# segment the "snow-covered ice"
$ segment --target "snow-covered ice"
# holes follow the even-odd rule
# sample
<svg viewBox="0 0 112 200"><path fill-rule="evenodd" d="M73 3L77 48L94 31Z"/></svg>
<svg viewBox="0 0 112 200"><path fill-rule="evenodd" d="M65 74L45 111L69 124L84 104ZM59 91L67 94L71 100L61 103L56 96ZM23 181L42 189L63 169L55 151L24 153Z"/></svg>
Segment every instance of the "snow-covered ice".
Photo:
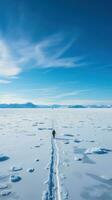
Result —
<svg viewBox="0 0 112 200"><path fill-rule="evenodd" d="M10 178L11 182L19 182L21 179L21 177L17 175L11 175Z"/></svg>
<svg viewBox="0 0 112 200"><path fill-rule="evenodd" d="M92 147L91 149L87 149L85 152L85 154L94 154L92 153L97 154L105 154L111 151L110 149L99 147Z"/></svg>
<svg viewBox="0 0 112 200"><path fill-rule="evenodd" d="M7 155L1 154L0 155L0 162L8 160L9 158Z"/></svg>
<svg viewBox="0 0 112 200"><path fill-rule="evenodd" d="M23 170L23 168L22 167L14 166L13 166L9 169L14 172L15 172Z"/></svg>
<svg viewBox="0 0 112 200"><path fill-rule="evenodd" d="M33 168L28 168L27 171L28 172L32 173L32 171L33 173L35 169Z"/></svg>
<svg viewBox="0 0 112 200"><path fill-rule="evenodd" d="M10 190L5 190L1 192L0 196L3 197L8 196L12 193L11 192Z"/></svg>
<svg viewBox="0 0 112 200"><path fill-rule="evenodd" d="M0 199L2 200L6 199L11 200L16 198L19 200L42 200L40 199L49 200L108 200L112 199L112 172L111 168L112 164L112 109L37 109L4 109L0 111ZM51 140L53 127L56 131L56 138ZM32 172L34 173L27 173Z"/></svg>

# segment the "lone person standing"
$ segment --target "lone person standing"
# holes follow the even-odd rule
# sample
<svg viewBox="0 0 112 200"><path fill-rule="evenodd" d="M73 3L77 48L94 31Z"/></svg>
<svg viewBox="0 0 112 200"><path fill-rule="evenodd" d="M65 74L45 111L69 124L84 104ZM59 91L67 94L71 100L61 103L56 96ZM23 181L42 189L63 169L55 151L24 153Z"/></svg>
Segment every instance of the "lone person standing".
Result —
<svg viewBox="0 0 112 200"><path fill-rule="evenodd" d="M53 138L55 138L56 133L55 129L53 129L52 134Z"/></svg>

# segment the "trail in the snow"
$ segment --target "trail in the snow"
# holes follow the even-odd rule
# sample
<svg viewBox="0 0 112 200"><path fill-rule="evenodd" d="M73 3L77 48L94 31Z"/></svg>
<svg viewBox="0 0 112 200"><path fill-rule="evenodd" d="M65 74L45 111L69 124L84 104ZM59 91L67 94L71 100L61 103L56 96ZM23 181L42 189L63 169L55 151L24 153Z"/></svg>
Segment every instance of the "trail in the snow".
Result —
<svg viewBox="0 0 112 200"><path fill-rule="evenodd" d="M58 140L56 138L54 141L55 149L55 153L56 159L55 164L56 178L56 198L57 200L61 200L62 199L61 196L61 188L60 183L59 168L59 163L60 165L59 156L59 149L56 141ZM56 131L57 133L58 131L57 129L58 125L56 125L56 120L53 119L53 127ZM54 120L55 122L55 127L54 124Z"/></svg>
<svg viewBox="0 0 112 200"><path fill-rule="evenodd" d="M46 194L45 192L44 200L61 200L61 191L60 187L59 170L59 151L58 146L56 141L57 140L52 137L51 138L51 148L50 165L49 170L48 187ZM56 125L56 120L55 121L54 118L53 116L52 123L52 130L56 130L56 128L57 127L53 126ZM54 120L55 122L55 124L54 124Z"/></svg>
<svg viewBox="0 0 112 200"><path fill-rule="evenodd" d="M44 199L47 200L61 200L60 182L59 179L59 152L57 144L55 139L52 138L51 141L51 152L50 165L49 174L48 185L48 189L45 195Z"/></svg>
<svg viewBox="0 0 112 200"><path fill-rule="evenodd" d="M54 142L52 138L51 141L51 151L50 166L49 173L48 186L48 190L45 195L45 200L56 200L55 195L56 197L55 192L55 151Z"/></svg>
<svg viewBox="0 0 112 200"><path fill-rule="evenodd" d="M56 170L56 175L57 189L57 196L58 200L61 200L61 191L60 184L59 171L59 150L55 139L55 143L56 155L56 168L55 166Z"/></svg>

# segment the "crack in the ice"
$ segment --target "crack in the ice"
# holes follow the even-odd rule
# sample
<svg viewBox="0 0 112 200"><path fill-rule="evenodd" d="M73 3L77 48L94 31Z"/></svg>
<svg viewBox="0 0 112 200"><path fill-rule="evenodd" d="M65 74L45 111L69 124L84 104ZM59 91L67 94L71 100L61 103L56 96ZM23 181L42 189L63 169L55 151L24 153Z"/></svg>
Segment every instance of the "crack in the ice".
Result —
<svg viewBox="0 0 112 200"><path fill-rule="evenodd" d="M61 200L60 186L59 179L59 168L58 170L59 164L59 156L58 149L55 139L52 138L51 141L51 153L50 166L49 173L48 188L47 192L45 193L44 200Z"/></svg>
<svg viewBox="0 0 112 200"><path fill-rule="evenodd" d="M51 140L51 155L50 166L49 175L48 186L48 190L45 195L45 200L55 200L56 199L55 196L55 151L54 142L52 138Z"/></svg>

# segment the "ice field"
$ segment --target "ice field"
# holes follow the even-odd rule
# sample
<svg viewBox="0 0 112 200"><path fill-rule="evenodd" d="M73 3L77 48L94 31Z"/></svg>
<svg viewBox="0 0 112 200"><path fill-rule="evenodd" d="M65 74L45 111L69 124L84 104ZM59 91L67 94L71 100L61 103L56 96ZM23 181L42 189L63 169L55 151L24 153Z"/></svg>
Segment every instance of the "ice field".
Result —
<svg viewBox="0 0 112 200"><path fill-rule="evenodd" d="M10 200L14 199L23 200L82 200L112 200L112 109L0 109L0 200ZM56 129L56 138L52 139L52 128Z"/></svg>

